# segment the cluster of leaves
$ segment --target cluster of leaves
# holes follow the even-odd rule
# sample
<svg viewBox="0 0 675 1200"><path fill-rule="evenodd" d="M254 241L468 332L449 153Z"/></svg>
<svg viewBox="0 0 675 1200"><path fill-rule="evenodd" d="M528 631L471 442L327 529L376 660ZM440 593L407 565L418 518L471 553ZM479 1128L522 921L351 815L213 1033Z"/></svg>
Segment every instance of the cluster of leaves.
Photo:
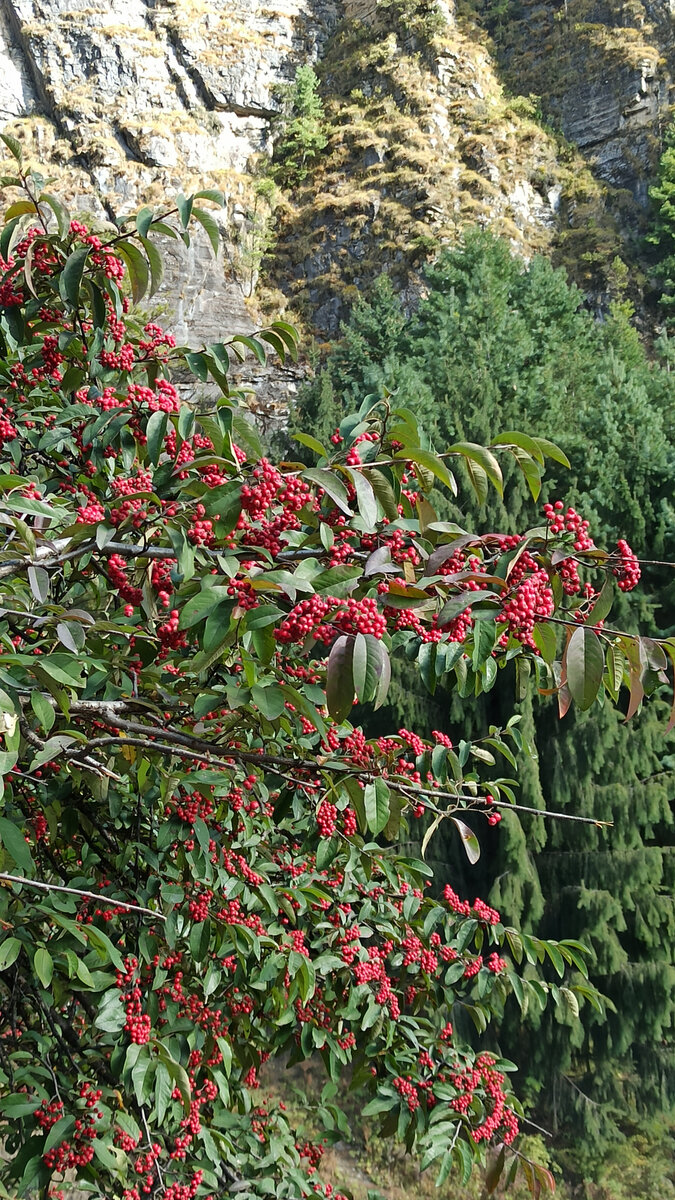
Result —
<svg viewBox="0 0 675 1200"><path fill-rule="evenodd" d="M383 702L393 652L418 662L426 681L455 681L462 695L492 688L507 660L534 666L555 684L551 617L568 631L598 610L594 590L571 613L556 581L575 554L568 537L539 527L512 544L499 535L474 536L436 518L427 496L437 484L456 490L446 455L435 454L411 412L386 405L347 419L333 454L317 444L318 466L269 463L228 379L231 355L296 352L294 331L281 321L259 334L186 353L155 323L144 324L132 305L152 280L156 235L188 237L191 217L209 231L206 210L181 197L173 214L144 211L131 224L92 233L18 166L19 199L0 238L0 521L6 534L0 554L0 713L4 738L0 919L2 1178L13 1195L54 1195L76 1185L109 1199L279 1196L332 1193L315 1172L323 1147L299 1143L282 1108L261 1099L259 1072L269 1058L321 1056L334 1083L349 1073L383 1127L445 1177L455 1167L466 1177L492 1144L499 1170L511 1166L518 1105L505 1080L513 1065L490 1052L484 1036L512 993L534 1005L596 1003L577 942L546 943L505 927L493 908L434 891L430 867L403 852L408 826L429 809L454 825L471 859L479 852L474 825L515 801L513 779L493 778L496 754L513 766L519 743L517 723L458 746L403 730L371 740L350 720L354 700ZM467 464L475 487L502 486L497 452L512 455L533 487L554 445L510 432L489 448L458 442L448 453ZM507 613L526 552L550 593L533 641ZM203 413L180 401L170 371L185 366L222 393ZM594 665L570 676L573 635L566 651L571 697L589 701ZM336 1104L324 1105L325 1142L344 1137L344 1120ZM552 985L532 971L546 958L561 982ZM549 1174L532 1164L525 1171L536 1193Z"/></svg>

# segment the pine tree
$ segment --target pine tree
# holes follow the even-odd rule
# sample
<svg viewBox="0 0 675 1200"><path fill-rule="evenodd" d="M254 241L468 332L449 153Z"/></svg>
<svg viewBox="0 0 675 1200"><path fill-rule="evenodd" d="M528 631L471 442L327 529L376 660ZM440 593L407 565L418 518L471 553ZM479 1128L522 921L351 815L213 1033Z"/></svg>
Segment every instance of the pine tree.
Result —
<svg viewBox="0 0 675 1200"><path fill-rule="evenodd" d="M296 186L306 178L312 163L324 149L328 140L323 105L319 95L319 79L310 64L299 67L288 94L288 112L282 120L282 134L275 148L274 174L277 181L286 187Z"/></svg>

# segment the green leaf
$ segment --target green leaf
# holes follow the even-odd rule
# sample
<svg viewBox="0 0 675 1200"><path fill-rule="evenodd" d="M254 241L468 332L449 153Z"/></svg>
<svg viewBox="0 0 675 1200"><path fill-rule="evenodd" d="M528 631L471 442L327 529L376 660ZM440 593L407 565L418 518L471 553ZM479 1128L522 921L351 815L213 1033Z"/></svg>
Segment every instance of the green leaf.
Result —
<svg viewBox="0 0 675 1200"><path fill-rule="evenodd" d="M453 1154L452 1150L446 1150L443 1157L438 1175L435 1181L436 1188L440 1188L446 1181L453 1167Z"/></svg>
<svg viewBox="0 0 675 1200"><path fill-rule="evenodd" d="M526 452L526 454L537 461L540 465L544 466L544 455L541 447L538 443L537 439L518 431L505 431L492 439L492 445L515 446Z"/></svg>
<svg viewBox="0 0 675 1200"><path fill-rule="evenodd" d="M377 502L374 490L366 475L356 468L348 467L346 469L355 488L358 508L368 531L374 528L378 513Z"/></svg>
<svg viewBox="0 0 675 1200"><path fill-rule="evenodd" d="M174 526L169 526L168 531L170 540L176 556L178 569L185 583L194 577L195 569L195 555L194 548L188 541L183 530Z"/></svg>
<svg viewBox="0 0 675 1200"><path fill-rule="evenodd" d="M264 716L271 721L276 720L285 710L285 696L279 684L270 684L266 686L254 685L251 690L252 699Z"/></svg>
<svg viewBox="0 0 675 1200"><path fill-rule="evenodd" d="M57 652L43 657L39 664L48 674L52 680L70 687L83 687L85 682L82 677L82 662Z"/></svg>
<svg viewBox="0 0 675 1200"><path fill-rule="evenodd" d="M0 971L4 971L15 962L21 950L22 942L18 939L14 937L7 937L0 944Z"/></svg>
<svg viewBox="0 0 675 1200"><path fill-rule="evenodd" d="M364 463L364 470L367 470L367 477L386 517L390 520L397 520L399 515L397 501L391 484L383 472L378 469L370 468Z"/></svg>
<svg viewBox="0 0 675 1200"><path fill-rule="evenodd" d="M322 871L331 864L339 852L340 846L340 841L336 834L328 838L320 839L316 854L316 867L317 871Z"/></svg>
<svg viewBox="0 0 675 1200"><path fill-rule="evenodd" d="M72 622L62 621L57 623L56 628L56 633L59 641L64 647L75 654L77 654L84 648L86 639L83 627L78 622Z"/></svg>
<svg viewBox="0 0 675 1200"><path fill-rule="evenodd" d="M515 448L512 453L521 471L524 476L533 499L536 501L539 497L541 490L542 472L538 462L534 461L529 455Z"/></svg>
<svg viewBox="0 0 675 1200"><path fill-rule="evenodd" d="M566 653L567 675L567 685L574 701L582 711L590 708L597 696L602 680L604 669L604 656L601 643L596 633L586 626L581 626L573 631Z"/></svg>
<svg viewBox="0 0 675 1200"><path fill-rule="evenodd" d="M79 307L80 289L87 260L91 248L87 246L76 250L68 257L59 277L59 292L63 300L75 308Z"/></svg>
<svg viewBox="0 0 675 1200"><path fill-rule="evenodd" d="M117 1033L123 1029L126 1021L126 1012L119 992L116 988L104 993L98 1009L93 1025L104 1032Z"/></svg>
<svg viewBox="0 0 675 1200"><path fill-rule="evenodd" d="M187 601L180 611L179 629L188 629L201 622L223 602L230 599L227 587L218 585L205 588Z"/></svg>
<svg viewBox="0 0 675 1200"><path fill-rule="evenodd" d="M14 242L20 235L21 217L17 216L10 220L7 220L0 236L0 257L7 261L10 255L12 246Z"/></svg>
<svg viewBox="0 0 675 1200"><path fill-rule="evenodd" d="M15 1118L19 1118L34 1113L36 1105L34 1098L26 1099L26 1093L8 1096L0 1105L0 1108L4 1115ZM4 1200L3 1192L0 1190L0 1197ZM6 1192L4 1196L9 1196Z"/></svg>
<svg viewBox="0 0 675 1200"><path fill-rule="evenodd" d="M545 662L551 664L555 659L557 642L555 630L553 626L545 622L536 622L533 628L533 639Z"/></svg>
<svg viewBox="0 0 675 1200"><path fill-rule="evenodd" d="M46 948L40 947L35 952L33 960L33 966L36 974L42 985L45 989L49 988L53 977L54 966L52 956Z"/></svg>
<svg viewBox="0 0 675 1200"><path fill-rule="evenodd" d="M389 819L390 811L390 793L388 787L382 779L378 779L373 782L366 784L364 791L364 807L367 827L375 836L383 831Z"/></svg>
<svg viewBox="0 0 675 1200"><path fill-rule="evenodd" d="M69 1115L61 1118L51 1127L43 1147L44 1152L59 1144L63 1141L67 1139L75 1127L75 1116Z"/></svg>
<svg viewBox="0 0 675 1200"><path fill-rule="evenodd" d="M165 1065L174 1084L178 1087L185 1112L189 1114L191 1103L191 1089L189 1079L186 1070L172 1056L164 1043L158 1041L157 1048L159 1057Z"/></svg>
<svg viewBox="0 0 675 1200"><path fill-rule="evenodd" d="M24 836L17 826L6 817L0 817L0 840L8 854L23 874L31 877L34 873L34 865L32 857Z"/></svg>
<svg viewBox="0 0 675 1200"><path fill-rule="evenodd" d="M85 986L94 989L96 988L96 984L91 972L83 959L77 959L76 964L76 976Z"/></svg>
<svg viewBox="0 0 675 1200"><path fill-rule="evenodd" d="M23 155L21 145L19 141L8 133L0 133L0 139L4 144L18 163L22 163Z"/></svg>
<svg viewBox="0 0 675 1200"><path fill-rule="evenodd" d="M353 681L357 699L362 703L367 696L367 685L368 647L365 636L358 632L354 638L352 661Z"/></svg>
<svg viewBox="0 0 675 1200"><path fill-rule="evenodd" d="M499 594L493 591L486 590L484 591L468 591L452 596L447 600L438 616L438 625L443 626L448 624L466 609L481 601L499 599Z"/></svg>
<svg viewBox="0 0 675 1200"><path fill-rule="evenodd" d="M263 448L257 431L251 421L246 418L241 411L234 409L232 413L232 432L233 438L245 451L252 460L259 461L263 456Z"/></svg>
<svg viewBox="0 0 675 1200"><path fill-rule="evenodd" d="M263 341L268 343L273 349L281 361L282 365L285 363L287 347L283 338L272 329L264 329L259 332L259 338Z"/></svg>
<svg viewBox="0 0 675 1200"><path fill-rule="evenodd" d="M108 1144L100 1138L95 1138L93 1143L94 1151L94 1157L109 1171L118 1174L122 1168L124 1160L123 1152Z"/></svg>
<svg viewBox="0 0 675 1200"><path fill-rule="evenodd" d="M217 530L221 536L230 532L236 525L242 510L241 485L238 483L233 485L219 487L205 496L204 501L207 513L210 518L218 517Z"/></svg>
<svg viewBox="0 0 675 1200"><path fill-rule="evenodd" d="M237 334L230 338L228 344L232 346L236 351L237 345L242 345L251 352L261 366L266 365L266 356L265 349L262 343L256 338L241 334ZM239 355L240 359L245 356Z"/></svg>
<svg viewBox="0 0 675 1200"><path fill-rule="evenodd" d="M107 935L93 925L88 925L86 928L86 935L88 940L95 948L103 962L111 962L118 970L125 971L124 963L120 954Z"/></svg>
<svg viewBox="0 0 675 1200"><path fill-rule="evenodd" d="M292 439L312 450L322 457L327 458L331 457L328 450L315 438L308 434L302 433L294 433Z"/></svg>
<svg viewBox="0 0 675 1200"><path fill-rule="evenodd" d="M148 459L152 465L157 465L162 452L168 425L168 413L161 411L157 411L151 414L146 427L146 435L147 441L146 448Z"/></svg>
<svg viewBox="0 0 675 1200"><path fill-rule="evenodd" d="M560 978L564 977L565 965L564 960L561 953L555 945L549 942L544 941L543 944L544 948L555 968Z"/></svg>
<svg viewBox="0 0 675 1200"><path fill-rule="evenodd" d="M156 294L163 281L164 271L164 262L161 254L155 245L145 237L141 237L141 243L146 254L150 271L150 285L148 295L149 299Z"/></svg>
<svg viewBox="0 0 675 1200"><path fill-rule="evenodd" d="M170 1102L174 1086L170 1075L165 1064L160 1061L155 1072L154 1100L155 1108L155 1116L158 1126L162 1125Z"/></svg>
<svg viewBox="0 0 675 1200"><path fill-rule="evenodd" d="M496 458L487 448L471 442L459 442L454 444L449 448L450 452L460 454L469 462L477 465L484 474L490 480L500 496L503 496L503 478L500 466Z"/></svg>
<svg viewBox="0 0 675 1200"><path fill-rule="evenodd" d="M141 1107L144 1103L149 1093L149 1085L156 1066L148 1057L144 1056L138 1059L132 1069L131 1073L133 1086L137 1102ZM148 1048L141 1047L141 1051Z"/></svg>
<svg viewBox="0 0 675 1200"><path fill-rule="evenodd" d="M206 210L194 206L192 210L192 216L202 227L205 231L209 239L214 256L217 258L219 250L220 240L220 234L218 225L212 214Z"/></svg>
<svg viewBox="0 0 675 1200"><path fill-rule="evenodd" d="M117 244L115 248L116 253L127 266L132 292L133 303L137 304L147 292L150 277L148 264L141 250L130 241L122 241Z"/></svg>
<svg viewBox="0 0 675 1200"><path fill-rule="evenodd" d="M412 447L396 453L395 457L409 460L425 469L447 486L453 495L457 495L457 486L454 477L439 457L431 452L417 447ZM430 490L426 488L422 490Z"/></svg>
<svg viewBox="0 0 675 1200"><path fill-rule="evenodd" d="M35 214L37 210L35 202L28 199L21 199L11 204L7 209L4 215L5 221L10 221L15 217L30 214Z"/></svg>
<svg viewBox="0 0 675 1200"><path fill-rule="evenodd" d="M183 230L186 230L189 224L194 202L194 197L187 198L180 192L175 198L175 202Z"/></svg>
<svg viewBox="0 0 675 1200"><path fill-rule="evenodd" d="M571 1017L574 1020L578 1020L580 1011L578 998L572 990L566 987L561 987L560 992L561 1000L567 1016Z"/></svg>
<svg viewBox="0 0 675 1200"><path fill-rule="evenodd" d="M45 603L49 595L49 574L44 568L31 565L28 569L27 575L32 594L39 603Z"/></svg>
<svg viewBox="0 0 675 1200"><path fill-rule="evenodd" d="M153 220L153 210L146 206L139 210L135 217L135 224L137 232L142 238L146 238L151 224Z"/></svg>
<svg viewBox="0 0 675 1200"><path fill-rule="evenodd" d="M488 1196L492 1195L495 1191L499 1183L504 1168L505 1158L505 1146L501 1145L497 1150L492 1152L485 1178L485 1190Z"/></svg>
<svg viewBox="0 0 675 1200"><path fill-rule="evenodd" d="M493 621L477 621L473 636L474 644L472 662L474 672L491 656L498 635L501 631Z"/></svg>
<svg viewBox="0 0 675 1200"><path fill-rule="evenodd" d="M39 204L47 204L51 209L56 219L59 236L63 239L68 235L70 223L70 215L63 203L50 193L42 192L39 197Z"/></svg>
<svg viewBox="0 0 675 1200"><path fill-rule="evenodd" d="M303 477L319 485L347 516L351 517L353 513L349 506L347 491L335 472L324 468L310 468L303 473Z"/></svg>
<svg viewBox="0 0 675 1200"><path fill-rule="evenodd" d="M203 353L197 352L186 352L184 356L185 361L192 372L200 381L205 383L208 379L209 367L208 359Z"/></svg>
<svg viewBox="0 0 675 1200"><path fill-rule="evenodd" d="M587 624L595 626L600 622L605 620L612 608L615 594L614 580L608 575L587 619Z"/></svg>
<svg viewBox="0 0 675 1200"><path fill-rule="evenodd" d="M353 669L352 665L353 653L353 637L346 635L340 635L333 645L328 659L326 685L326 701L330 715L340 724L351 712L354 696Z"/></svg>
<svg viewBox="0 0 675 1200"><path fill-rule="evenodd" d="M534 439L537 445L544 455L559 463L570 470L570 461L562 450L554 443L542 437L538 437Z"/></svg>

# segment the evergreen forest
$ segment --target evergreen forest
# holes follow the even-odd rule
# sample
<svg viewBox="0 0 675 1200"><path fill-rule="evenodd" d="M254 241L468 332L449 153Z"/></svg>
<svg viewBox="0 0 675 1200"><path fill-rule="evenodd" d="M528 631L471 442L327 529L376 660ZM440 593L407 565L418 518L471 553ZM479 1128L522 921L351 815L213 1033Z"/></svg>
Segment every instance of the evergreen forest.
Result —
<svg viewBox="0 0 675 1200"><path fill-rule="evenodd" d="M520 728L531 758L522 776L522 803L611 822L611 828L543 821L535 815L507 814L474 867L441 831L430 849L437 869L469 890L482 891L524 928L543 936L560 936L563 929L593 949L592 977L604 998L600 1011L510 1015L498 1030L501 1051L527 1066L527 1091L534 1116L550 1132L571 1180L598 1178L616 1149L663 1137L668 1162L675 1083L675 835L672 801L675 778L675 736L663 734L667 697L646 707L628 733L622 712L610 707L560 717L547 697L517 703L517 685L476 698L451 696L398 668L386 713L367 717L377 730L392 721L406 728L442 729L457 744L473 724L500 723L511 711L523 714ZM327 442L345 417L369 396L403 404L431 426L439 446L472 434L487 442L499 429L516 428L555 440L568 454L572 470L547 475L542 500L566 494L607 542L627 533L638 554L650 557L639 601L623 595L613 608L610 624L636 620L646 628L673 628L675 521L672 490L675 450L672 366L675 347L665 330L648 352L635 330L630 302L617 296L601 319L589 311L582 294L548 259L537 255L527 265L493 234L473 230L425 271L423 300L409 313L386 273L378 277L369 296L358 301L342 334L299 399L293 424ZM440 498L438 512L465 529L479 519L490 529L538 523L526 481L513 464L505 503L494 492L459 507ZM660 1195L670 1195L668 1179L659 1174Z"/></svg>

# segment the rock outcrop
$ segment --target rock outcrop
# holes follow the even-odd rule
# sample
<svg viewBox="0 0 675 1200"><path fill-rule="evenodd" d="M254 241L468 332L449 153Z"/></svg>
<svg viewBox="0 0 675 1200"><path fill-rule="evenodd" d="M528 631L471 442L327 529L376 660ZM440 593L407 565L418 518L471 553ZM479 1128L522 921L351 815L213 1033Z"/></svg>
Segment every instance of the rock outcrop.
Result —
<svg viewBox="0 0 675 1200"><path fill-rule="evenodd" d="M199 341L253 328L244 285L237 274L238 216L247 210L255 161L271 149L270 121L279 105L274 90L292 79L299 64L316 55L335 15L328 0L320 11L303 0L208 0L0 0L0 118L25 145L30 159L55 172L58 188L68 201L120 215L179 191L206 185L222 189L227 201L222 224L227 241L223 262L213 264L206 239L197 237L187 253L170 243L168 283L163 294L170 303L177 332Z"/></svg>
<svg viewBox="0 0 675 1200"><path fill-rule="evenodd" d="M648 202L647 189L659 155L663 130L673 101L673 77L675 73L674 4L669 0L540 0L520 0L512 15L494 29L497 52L511 86L526 95L533 93L540 98L543 110L558 122L566 138L579 147L596 176L613 187L631 192L637 210L644 210Z"/></svg>
<svg viewBox="0 0 675 1200"><path fill-rule="evenodd" d="M23 141L29 158L47 167L65 199L90 205L101 214L127 212L176 192L206 185L223 190L224 256L214 264L205 238L186 251L171 244L168 283L162 295L178 334L200 341L252 328L256 321L255 286L272 210L259 214L259 173L268 168L283 91L302 63L315 63L326 108L329 144L304 184L287 191L277 211L278 239L266 273L277 288L275 303L289 303L325 335L335 334L353 299L384 266L415 294L415 269L470 222L495 226L525 255L557 244L567 265L583 264L580 281L597 290L596 264L610 261L620 244L617 222L637 229L671 97L672 0L522 0L487 32L481 24L488 0L464 0L461 18L450 3L410 0L0 0L0 123ZM542 124L541 110L553 116L576 151ZM506 73L512 97L503 90L496 61Z"/></svg>

